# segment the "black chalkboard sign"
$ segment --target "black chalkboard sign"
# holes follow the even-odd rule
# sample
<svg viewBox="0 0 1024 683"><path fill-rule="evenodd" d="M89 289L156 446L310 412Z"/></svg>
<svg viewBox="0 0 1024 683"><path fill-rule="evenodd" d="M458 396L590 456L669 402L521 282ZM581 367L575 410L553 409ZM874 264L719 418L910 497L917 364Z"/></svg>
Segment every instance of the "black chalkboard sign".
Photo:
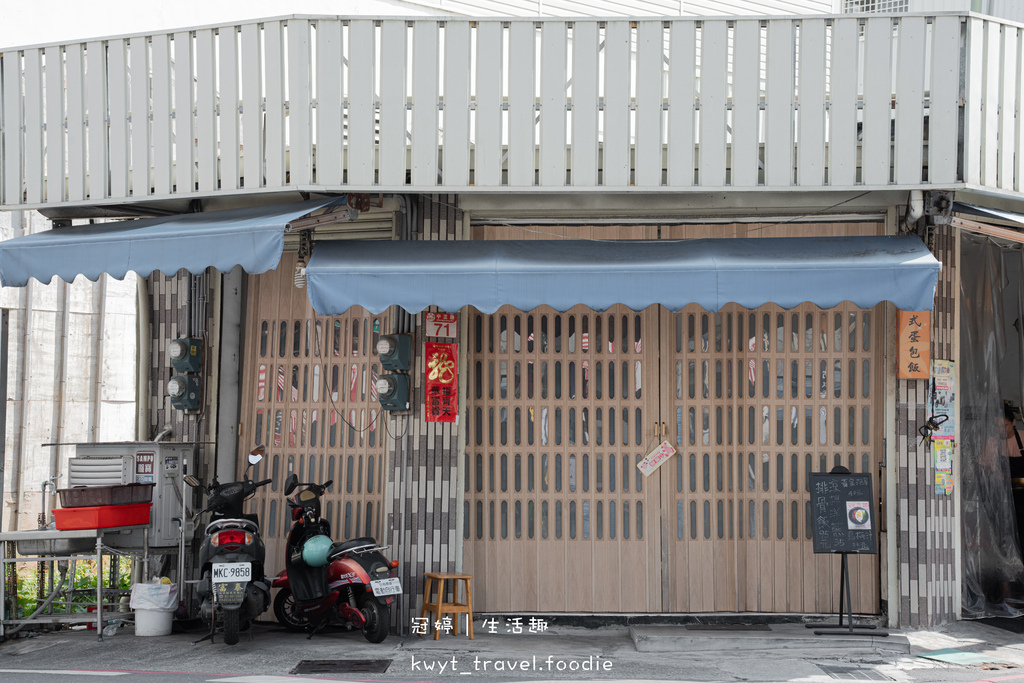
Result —
<svg viewBox="0 0 1024 683"><path fill-rule="evenodd" d="M813 530L813 553L823 553L877 554L876 530L878 525L874 513L871 475L866 473L833 472L829 473L810 473L811 522Z"/></svg>

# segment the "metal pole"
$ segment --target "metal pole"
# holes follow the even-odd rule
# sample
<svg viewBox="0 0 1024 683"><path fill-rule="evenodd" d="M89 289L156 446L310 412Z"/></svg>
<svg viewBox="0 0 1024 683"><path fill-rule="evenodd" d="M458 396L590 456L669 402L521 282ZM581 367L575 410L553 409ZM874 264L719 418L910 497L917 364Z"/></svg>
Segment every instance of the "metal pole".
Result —
<svg viewBox="0 0 1024 683"><path fill-rule="evenodd" d="M7 392L9 336L9 309L0 309L0 435L6 434L6 423L8 396ZM3 530L3 516L4 484L6 457L6 438L0 438L0 530ZM0 589L0 602L3 598L2 588ZM2 569L0 569L0 579L4 576ZM12 476L17 476L17 471L12 471ZM2 616L2 605L0 605L0 616ZM0 625L0 636L2 636L2 625Z"/></svg>
<svg viewBox="0 0 1024 683"><path fill-rule="evenodd" d="M9 544L5 541L0 541L0 642L5 640L4 622L7 617L6 611L7 607L6 584L7 586L7 565L6 550ZM3 312L5 322L6 320L6 308ZM6 354L4 354L4 365L6 365ZM0 476L0 482L2 482L2 476Z"/></svg>
<svg viewBox="0 0 1024 683"><path fill-rule="evenodd" d="M181 601L184 595L185 547L186 502L186 490L183 478L188 469L188 464L187 459L182 465L180 479L172 484L176 486L180 485L180 491L182 504L181 513L179 524L179 545L177 579L177 595ZM193 457L198 460L197 451L199 447L193 447Z"/></svg>
<svg viewBox="0 0 1024 683"><path fill-rule="evenodd" d="M102 561L102 531L98 530L96 540L96 581L97 585L96 589L97 603L96 611L98 640L102 643L103 637L103 602L102 598L103 592Z"/></svg>

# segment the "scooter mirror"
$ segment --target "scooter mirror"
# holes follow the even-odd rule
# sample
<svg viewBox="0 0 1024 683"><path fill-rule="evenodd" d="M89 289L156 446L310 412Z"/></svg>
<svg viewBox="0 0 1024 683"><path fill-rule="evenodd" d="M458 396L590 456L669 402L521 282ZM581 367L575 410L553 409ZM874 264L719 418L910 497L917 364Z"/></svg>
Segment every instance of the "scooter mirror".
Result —
<svg viewBox="0 0 1024 683"><path fill-rule="evenodd" d="M184 477L184 482L191 487L198 488L202 486L201 482L194 475L188 475Z"/></svg>
<svg viewBox="0 0 1024 683"><path fill-rule="evenodd" d="M286 496L291 494L298 486L298 479L296 474L294 473L288 475L285 482L284 492Z"/></svg>
<svg viewBox="0 0 1024 683"><path fill-rule="evenodd" d="M248 461L250 465L255 465L259 463L264 457L265 451L261 445L248 454Z"/></svg>

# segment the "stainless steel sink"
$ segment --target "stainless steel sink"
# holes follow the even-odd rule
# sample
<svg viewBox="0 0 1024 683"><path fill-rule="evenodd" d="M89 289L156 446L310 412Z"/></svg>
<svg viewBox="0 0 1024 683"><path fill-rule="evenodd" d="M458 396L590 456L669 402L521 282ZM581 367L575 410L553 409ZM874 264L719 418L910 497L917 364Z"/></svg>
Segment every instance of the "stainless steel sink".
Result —
<svg viewBox="0 0 1024 683"><path fill-rule="evenodd" d="M24 530L20 531L7 532L0 534L0 541L15 541L18 555L27 556L66 555L94 551L96 546L95 530L75 531L41 530Z"/></svg>
<svg viewBox="0 0 1024 683"><path fill-rule="evenodd" d="M95 539L37 539L16 541L17 554L26 556L39 555L67 555L95 550Z"/></svg>

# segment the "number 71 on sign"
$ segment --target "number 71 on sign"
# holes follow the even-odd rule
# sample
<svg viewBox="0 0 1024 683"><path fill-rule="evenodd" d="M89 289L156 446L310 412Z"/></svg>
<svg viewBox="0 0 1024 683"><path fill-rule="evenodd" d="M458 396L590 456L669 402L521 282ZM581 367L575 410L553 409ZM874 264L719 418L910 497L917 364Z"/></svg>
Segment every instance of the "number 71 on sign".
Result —
<svg viewBox="0 0 1024 683"><path fill-rule="evenodd" d="M425 321L427 330L425 334L429 337L442 338L457 338L458 334L457 327L457 318L456 314L442 313L426 313Z"/></svg>

